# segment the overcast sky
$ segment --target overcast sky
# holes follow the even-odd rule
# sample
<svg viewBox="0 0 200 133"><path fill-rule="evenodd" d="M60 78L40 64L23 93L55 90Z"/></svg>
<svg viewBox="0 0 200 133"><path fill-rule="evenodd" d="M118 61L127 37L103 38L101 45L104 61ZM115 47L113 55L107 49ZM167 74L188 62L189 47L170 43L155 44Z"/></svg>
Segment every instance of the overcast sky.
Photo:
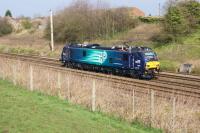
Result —
<svg viewBox="0 0 200 133"><path fill-rule="evenodd" d="M4 16L6 10L9 9L10 9L14 17L23 15L26 16L32 17L40 15L41 16L48 15L48 12L51 8L54 12L55 11L62 9L67 6L73 1L71 0L0 0L0 16ZM162 8L166 0L98 0L100 1L104 1L109 4L110 7L115 7L126 6L130 7L134 6L139 8L143 10L144 11L146 15L152 14L153 15L158 15L158 6L160 2ZM95 0L90 0L93 1L97 1Z"/></svg>

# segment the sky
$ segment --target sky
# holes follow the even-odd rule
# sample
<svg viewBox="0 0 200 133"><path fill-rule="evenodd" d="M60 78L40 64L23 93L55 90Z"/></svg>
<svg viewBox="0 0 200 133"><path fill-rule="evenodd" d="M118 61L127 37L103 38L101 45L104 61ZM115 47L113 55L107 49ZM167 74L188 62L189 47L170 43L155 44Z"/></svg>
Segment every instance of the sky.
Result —
<svg viewBox="0 0 200 133"><path fill-rule="evenodd" d="M49 14L49 10L51 9L55 12L62 9L67 6L73 1L71 0L0 0L0 16L4 16L5 12L7 9L11 10L12 13L14 17L25 16L29 17L46 16ZM98 1L102 1L107 3L110 7L125 7L123 6L134 7L132 6L137 7L144 11L146 15L150 15L148 14L154 15L158 15L159 10L158 6L160 2L161 6L162 9L166 1L167 0L98 0ZM92 1L96 1L97 0L90 0Z"/></svg>

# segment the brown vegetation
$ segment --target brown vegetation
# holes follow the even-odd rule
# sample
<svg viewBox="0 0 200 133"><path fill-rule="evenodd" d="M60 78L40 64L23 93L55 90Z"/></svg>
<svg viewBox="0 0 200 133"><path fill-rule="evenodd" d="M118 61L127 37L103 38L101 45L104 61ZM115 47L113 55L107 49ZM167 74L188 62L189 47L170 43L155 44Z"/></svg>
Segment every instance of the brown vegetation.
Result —
<svg viewBox="0 0 200 133"><path fill-rule="evenodd" d="M5 79L9 79L15 83L22 85L28 88L33 91L39 91L49 95L59 96L60 98L67 99L72 102L83 105L89 108L95 107L97 111L101 111L109 113L109 114L119 116L130 121L140 121L148 125L156 127L165 129L166 132L198 132L200 124L199 117L199 99L197 99L169 93L162 93L151 90L142 88L136 86L124 85L117 83L93 77L70 71L67 68L66 71L60 71L51 67L43 65L34 64L18 60L9 59L1 57L0 60L0 77Z"/></svg>
<svg viewBox="0 0 200 133"><path fill-rule="evenodd" d="M0 18L0 37L8 34L12 33L13 29L12 24L11 26L6 18Z"/></svg>
<svg viewBox="0 0 200 133"><path fill-rule="evenodd" d="M76 1L62 11L58 12L54 17L54 30L55 40L57 41L66 42L64 41L73 42L80 42L97 39L98 38L108 38L114 35L119 32L122 32L134 27L135 26L135 22L129 15L126 8L121 8L111 9L107 8L102 5L101 4L96 7L86 1ZM49 25L46 30L46 36L50 38L50 30Z"/></svg>

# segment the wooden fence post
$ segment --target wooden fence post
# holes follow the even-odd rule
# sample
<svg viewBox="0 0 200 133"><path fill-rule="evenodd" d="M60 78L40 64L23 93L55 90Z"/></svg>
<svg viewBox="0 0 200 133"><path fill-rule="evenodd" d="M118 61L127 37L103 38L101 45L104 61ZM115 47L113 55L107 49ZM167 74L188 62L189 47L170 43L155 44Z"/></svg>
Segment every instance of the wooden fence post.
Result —
<svg viewBox="0 0 200 133"><path fill-rule="evenodd" d="M4 69L3 71L4 67L2 66L1 70L2 74L1 72L2 76L2 79L5 80L5 78ZM3 68L3 69L2 70L2 68Z"/></svg>
<svg viewBox="0 0 200 133"><path fill-rule="evenodd" d="M50 82L50 77L49 70L48 68L47 77L47 81L49 85Z"/></svg>
<svg viewBox="0 0 200 133"><path fill-rule="evenodd" d="M30 73L29 71L30 82L29 80L30 86L30 90L33 91L33 68L31 64L30 66L30 71L29 69Z"/></svg>
<svg viewBox="0 0 200 133"><path fill-rule="evenodd" d="M16 65L14 65L12 66L13 74L13 84L16 85Z"/></svg>
<svg viewBox="0 0 200 133"><path fill-rule="evenodd" d="M92 111L95 111L96 107L96 104L95 106L96 102L96 91L95 80L93 80L92 94Z"/></svg>
<svg viewBox="0 0 200 133"><path fill-rule="evenodd" d="M58 73L58 87L60 90L61 86L61 75L59 71Z"/></svg>
<svg viewBox="0 0 200 133"><path fill-rule="evenodd" d="M58 82L57 80L58 84L58 92L59 98L62 98L61 89L61 75L59 71L58 73Z"/></svg>
<svg viewBox="0 0 200 133"><path fill-rule="evenodd" d="M3 78L3 72L2 67L2 63L0 61L0 78L4 79Z"/></svg>
<svg viewBox="0 0 200 133"><path fill-rule="evenodd" d="M24 68L20 68L22 67L21 62L18 58L17 63L17 69L15 69L16 71L15 70L16 74L16 84L18 82L22 75L22 73L20 71ZM23 76L24 76L24 75L23 74Z"/></svg>
<svg viewBox="0 0 200 133"><path fill-rule="evenodd" d="M154 90L151 90L150 103L151 101L150 106L150 121L151 127L153 125L154 117L154 111L155 113L154 104L154 97L155 93L154 95Z"/></svg>
<svg viewBox="0 0 200 133"><path fill-rule="evenodd" d="M70 102L71 97L70 92L70 79L68 74L67 79L67 97Z"/></svg>
<svg viewBox="0 0 200 133"><path fill-rule="evenodd" d="M172 118L172 133L176 132L175 131L175 123L176 119L175 121L176 113L176 97L174 97L173 100L173 105Z"/></svg>
<svg viewBox="0 0 200 133"><path fill-rule="evenodd" d="M132 118L134 121L135 117L135 90L133 88L132 93Z"/></svg>

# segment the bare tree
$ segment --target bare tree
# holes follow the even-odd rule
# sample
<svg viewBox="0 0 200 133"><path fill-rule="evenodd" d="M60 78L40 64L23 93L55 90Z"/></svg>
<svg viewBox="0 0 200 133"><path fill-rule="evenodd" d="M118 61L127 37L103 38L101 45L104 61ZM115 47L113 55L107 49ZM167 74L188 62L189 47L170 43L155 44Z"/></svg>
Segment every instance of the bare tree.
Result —
<svg viewBox="0 0 200 133"><path fill-rule="evenodd" d="M93 4L89 3L89 1L85 0L76 0L68 7L63 10L58 12L55 16L54 28L55 36L55 40L58 41L64 41L66 40L70 42L75 41L86 41L99 38L106 38L114 35L115 33L124 31L130 27L132 22L131 18L128 14L127 10L121 9L111 9L107 7L109 6L105 4L100 1L98 1L96 6ZM48 37L48 27L46 31Z"/></svg>

